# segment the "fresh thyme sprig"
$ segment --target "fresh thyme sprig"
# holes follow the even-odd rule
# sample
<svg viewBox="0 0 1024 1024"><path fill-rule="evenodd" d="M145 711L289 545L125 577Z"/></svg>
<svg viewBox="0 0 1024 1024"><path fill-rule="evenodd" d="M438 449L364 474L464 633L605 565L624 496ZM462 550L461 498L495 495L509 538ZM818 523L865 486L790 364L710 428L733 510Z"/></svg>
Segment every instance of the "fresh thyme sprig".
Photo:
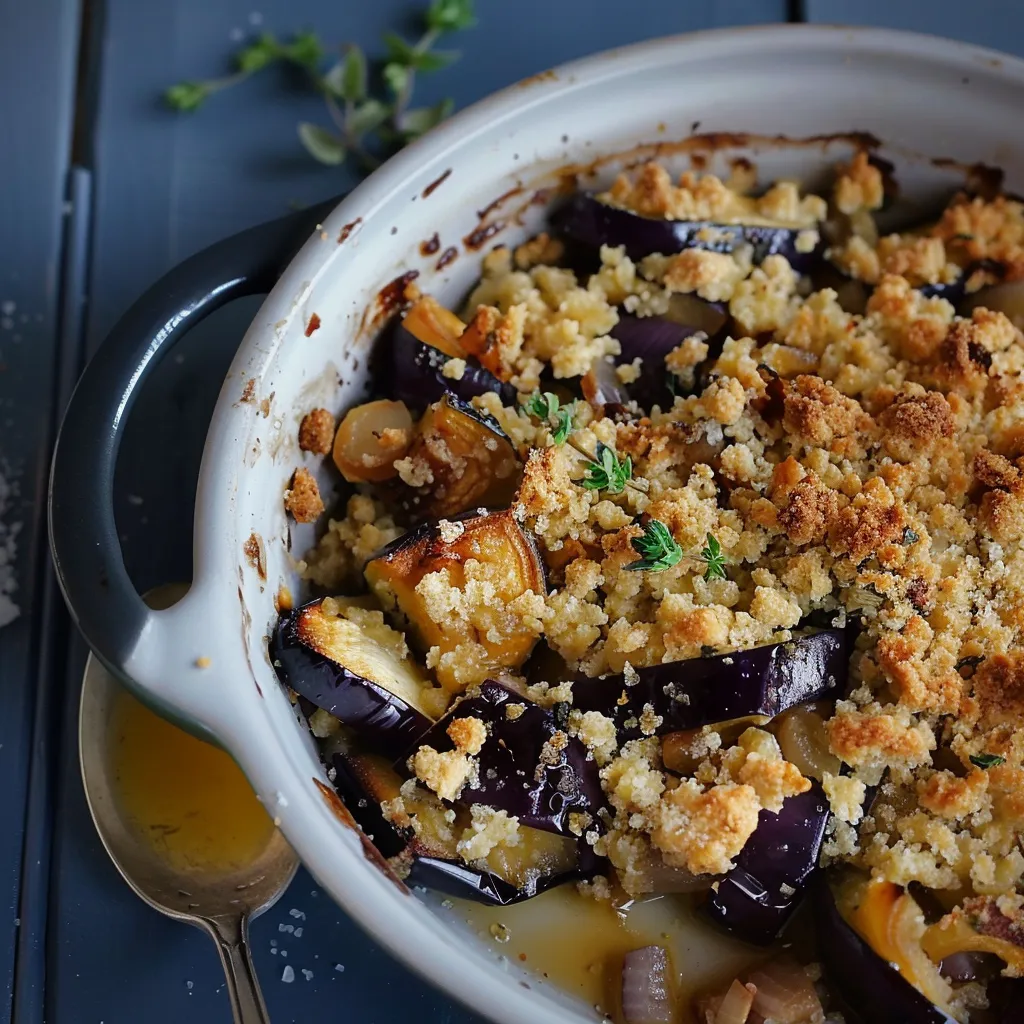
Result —
<svg viewBox="0 0 1024 1024"><path fill-rule="evenodd" d="M337 166L353 155L365 171L372 170L393 152L448 117L454 106L449 98L431 106L411 108L416 75L443 69L459 57L457 52L434 50L434 46L444 34L464 30L475 24L473 0L432 0L424 14L425 30L415 43L389 31L382 38L387 53L378 75L384 87L383 95L373 95L368 58L359 47L351 43L339 48L339 59L325 71L321 69L328 50L316 32L298 32L287 42L267 32L235 54L235 73L219 78L181 82L165 90L164 99L173 109L184 112L197 110L214 94L237 84L273 65L289 64L305 72L310 85L324 97L332 128L304 121L298 124L298 135L305 148L320 163Z"/></svg>
<svg viewBox="0 0 1024 1024"><path fill-rule="evenodd" d="M719 541L709 531L706 546L701 551L699 557L705 566L704 578L707 582L718 578L724 580L728 578L725 569L726 557L721 548Z"/></svg>
<svg viewBox="0 0 1024 1024"><path fill-rule="evenodd" d="M644 531L641 536L631 538L631 545L641 557L624 567L628 570L658 572L666 570L676 565L683 557L682 549L673 537L667 526L658 519L649 518L641 524Z"/></svg>
<svg viewBox="0 0 1024 1024"><path fill-rule="evenodd" d="M529 397L522 407L530 416L549 425L553 443L558 446L564 444L573 429L576 406L575 402L562 406L557 396L552 393L536 391Z"/></svg>
<svg viewBox="0 0 1024 1024"><path fill-rule="evenodd" d="M627 455L621 460L613 449L598 441L596 451L596 457L588 469L581 486L589 490L603 490L610 494L620 494L632 477L632 464L631 457Z"/></svg>
<svg viewBox="0 0 1024 1024"><path fill-rule="evenodd" d="M977 755L972 755L968 758L972 764L984 770L1004 764L1006 759L1000 755L985 753Z"/></svg>

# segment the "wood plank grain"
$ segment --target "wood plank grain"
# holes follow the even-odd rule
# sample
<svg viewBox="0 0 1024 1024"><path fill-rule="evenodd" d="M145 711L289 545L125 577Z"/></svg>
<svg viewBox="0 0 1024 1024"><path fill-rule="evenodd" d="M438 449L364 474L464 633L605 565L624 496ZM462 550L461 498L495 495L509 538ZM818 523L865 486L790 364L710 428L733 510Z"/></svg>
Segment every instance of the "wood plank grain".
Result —
<svg viewBox="0 0 1024 1024"><path fill-rule="evenodd" d="M4 55L0 63L0 132L5 141L0 178L0 217L4 243L0 250L0 473L18 488L4 519L21 524L14 570L19 589L13 596L23 611L19 618L0 630L0 814L5 826L0 831L0 1019L8 1022L12 1011L14 956L19 928L19 878L36 690L46 550L44 507L49 450L54 424L54 370L58 357L58 294L66 177L69 161L77 47L79 0L38 0L29 4L0 0Z"/></svg>

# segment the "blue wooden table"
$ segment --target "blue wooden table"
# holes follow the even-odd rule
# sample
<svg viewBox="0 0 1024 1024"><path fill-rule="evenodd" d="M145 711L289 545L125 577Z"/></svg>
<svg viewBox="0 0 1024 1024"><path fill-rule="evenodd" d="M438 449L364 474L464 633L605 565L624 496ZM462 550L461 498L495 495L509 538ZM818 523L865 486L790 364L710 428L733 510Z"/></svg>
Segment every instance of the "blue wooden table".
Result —
<svg viewBox="0 0 1024 1024"><path fill-rule="evenodd" d="M221 96L193 117L176 116L161 107L159 95L168 83L218 72L241 39L266 27L281 33L312 25L327 39L354 40L374 52L381 30L405 27L414 8L394 0L327 2L323 0L32 0L0 0L0 123L5 143L0 182L0 473L16 481L20 492L7 517L23 521L16 567L22 616L0 632L0 808L0 1024L166 1024L223 1022L229 1012L216 958L206 937L158 916L130 894L106 859L85 810L77 771L75 706L84 653L69 628L48 568L41 515L48 455L58 418L80 366L131 301L160 274L195 250L250 224L338 192L353 179L311 163L295 140L295 122L321 117L319 100L292 92L272 74ZM456 67L425 81L418 97L427 103L451 94L460 106L553 64L613 45L700 28L791 19L888 25L951 35L999 48L1024 51L1024 10L1002 0L977 0L970 5L864 0L634 0L627 4L603 0L478 0L480 24L458 40L464 56ZM118 516L128 568L140 590L190 574L192 497L207 420L228 363L258 301L230 306L196 330L146 389L132 416L119 467ZM274 1021L466 1022L471 1016L390 960L302 872L281 902L254 926L255 957ZM288 964L297 980L282 980Z"/></svg>

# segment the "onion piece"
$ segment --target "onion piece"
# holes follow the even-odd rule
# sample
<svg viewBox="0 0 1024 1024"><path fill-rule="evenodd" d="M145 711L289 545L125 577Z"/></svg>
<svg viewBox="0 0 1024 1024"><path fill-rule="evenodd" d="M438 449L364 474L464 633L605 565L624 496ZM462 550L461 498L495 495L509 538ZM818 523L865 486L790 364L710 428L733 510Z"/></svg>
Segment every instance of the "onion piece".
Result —
<svg viewBox="0 0 1024 1024"><path fill-rule="evenodd" d="M751 1011L756 993L756 989L753 985L741 983L737 978L725 994L714 1018L714 1024L746 1024Z"/></svg>
<svg viewBox="0 0 1024 1024"><path fill-rule="evenodd" d="M765 964L748 975L748 982L757 989L751 1006L755 1013L778 1024L820 1024L824 1019L824 1013L816 991L805 969L787 957Z"/></svg>
<svg viewBox="0 0 1024 1024"><path fill-rule="evenodd" d="M652 945L629 951L624 958L622 976L622 1010L626 1024L670 1024L675 1018L672 994L672 980L667 951L662 946Z"/></svg>

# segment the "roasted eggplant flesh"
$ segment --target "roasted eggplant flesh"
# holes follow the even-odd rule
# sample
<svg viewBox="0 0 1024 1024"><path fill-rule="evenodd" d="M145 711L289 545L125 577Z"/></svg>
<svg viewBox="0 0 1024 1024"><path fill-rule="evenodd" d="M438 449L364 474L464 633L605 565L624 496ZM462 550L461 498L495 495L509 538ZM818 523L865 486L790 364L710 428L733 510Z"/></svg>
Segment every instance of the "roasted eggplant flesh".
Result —
<svg viewBox="0 0 1024 1024"><path fill-rule="evenodd" d="M390 344L385 351L390 358L377 360L376 377L383 392L418 410L441 398L447 390L466 401L488 392L496 392L507 406L515 403L516 389L498 379L466 350L461 341L465 326L460 319L428 295L413 304L402 321L394 326ZM457 376L448 364L454 359L464 361Z"/></svg>
<svg viewBox="0 0 1024 1024"><path fill-rule="evenodd" d="M451 393L446 393L439 401L428 407L420 421L408 455L415 483L405 501L409 514L417 520L453 517L479 507L501 507L510 504L520 481L521 465L514 447L494 418L477 410Z"/></svg>
<svg viewBox="0 0 1024 1024"><path fill-rule="evenodd" d="M407 654L402 636L384 624L382 614L328 598L310 602L279 619L271 643L272 660L282 681L297 694L356 730L363 739L385 751L401 750L427 730L444 703L443 692L432 683Z"/></svg>
<svg viewBox="0 0 1024 1024"><path fill-rule="evenodd" d="M820 786L815 783L807 792L787 798L777 814L764 809L760 811L757 827L736 859L736 865L710 892L705 908L712 919L745 941L766 946L777 937L802 899L816 871L829 813L829 804Z"/></svg>
<svg viewBox="0 0 1024 1024"><path fill-rule="evenodd" d="M813 902L819 939L818 950L828 979L865 1024L956 1024L955 1019L914 985L923 983L922 972L932 985L943 985L937 966L931 963L920 949L908 951L900 939L900 927L892 912L902 895L877 888L870 901L869 913L878 919L878 924L867 926L879 948L878 953L844 917L853 910L849 896L849 879L840 874L827 878L824 872L815 886Z"/></svg>
<svg viewBox="0 0 1024 1024"><path fill-rule="evenodd" d="M480 752L477 783L464 788L459 798L463 803L487 805L505 811L527 826L576 838L585 824L595 821L604 801L597 765L579 739L570 738L560 726L555 712L532 702L505 685L489 679L475 694L461 699L408 753L412 756L421 744L442 751L453 748L447 730L453 719L472 717L485 722L488 736Z"/></svg>
<svg viewBox="0 0 1024 1024"><path fill-rule="evenodd" d="M392 611L424 653L433 651L429 658L439 682L449 691L460 691L506 669L516 670L525 662L538 638L534 626L516 614L514 603L528 593L545 594L545 575L539 552L509 510L479 514L475 512L457 519L426 524L394 542L367 564L364 576L385 607ZM488 603L462 601L454 591L463 593L485 583L492 598ZM443 597L449 598L449 614L437 615ZM458 614L468 604L467 614Z"/></svg>
<svg viewBox="0 0 1024 1024"><path fill-rule="evenodd" d="M705 221L687 221L648 217L604 202L592 193L581 192L570 199L551 219L556 230L578 242L597 248L603 245L614 247L623 246L631 259L638 260L653 253L672 254L691 248L699 248L721 253L730 253L742 246L751 245L755 264L774 254L783 255L797 270L805 271L823 259L824 244L819 240L810 240L813 244L805 245L807 226L763 222L757 223L713 223Z"/></svg>
<svg viewBox="0 0 1024 1024"><path fill-rule="evenodd" d="M574 706L583 711L598 710L614 719L622 737L633 738L640 736L639 718L648 704L662 720L655 734L660 735L750 716L774 717L789 708L807 701L838 697L846 687L847 657L846 638L843 629L829 628L778 643L735 652L638 669L635 676L613 675L597 678L577 677L573 691Z"/></svg>
<svg viewBox="0 0 1024 1024"><path fill-rule="evenodd" d="M498 844L484 858L468 863L459 855L459 841L471 824L471 816L465 804L452 809L421 787L402 787L404 779L384 758L366 753L337 754L333 760L335 786L359 825L380 851L405 875L407 883L432 888L467 899L504 905L525 900L552 886L581 875L578 848L575 839L520 825L515 845Z"/></svg>

